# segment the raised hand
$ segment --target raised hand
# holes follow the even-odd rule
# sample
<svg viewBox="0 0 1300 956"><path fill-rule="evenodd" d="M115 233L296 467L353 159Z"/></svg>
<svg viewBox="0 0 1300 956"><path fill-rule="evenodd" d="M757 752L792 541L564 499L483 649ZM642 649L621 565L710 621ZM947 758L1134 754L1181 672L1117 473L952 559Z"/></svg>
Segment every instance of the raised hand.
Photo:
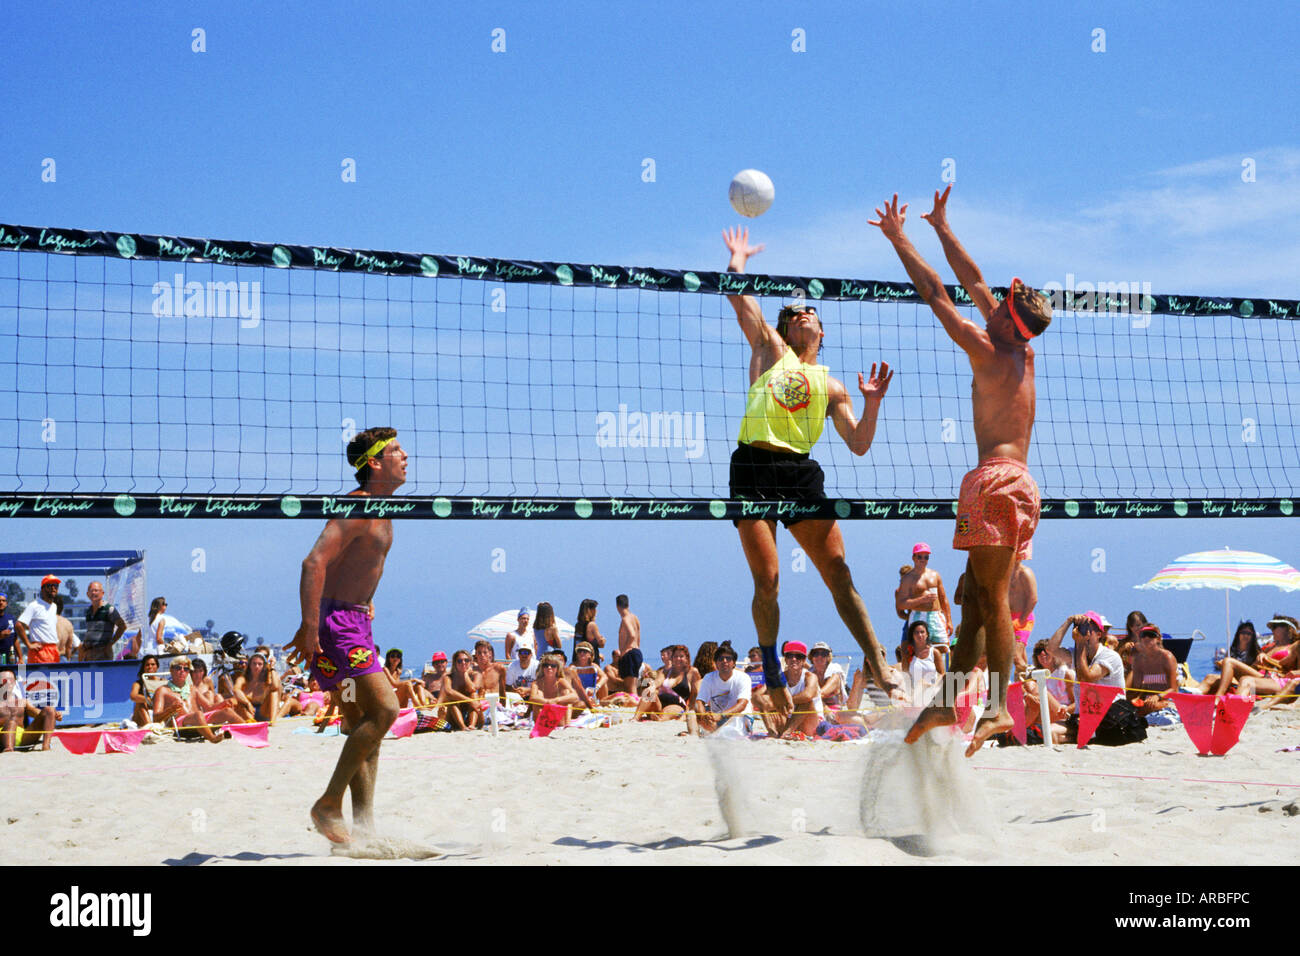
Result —
<svg viewBox="0 0 1300 956"><path fill-rule="evenodd" d="M886 362L880 362L878 373L876 363L872 364L869 379L859 372L859 388L864 398L869 402L879 403L886 393L893 376L893 372Z"/></svg>
<svg viewBox="0 0 1300 956"><path fill-rule="evenodd" d="M900 209L897 192L890 201L885 203L885 211L878 208L874 210L879 220L869 220L867 224L879 227L888 239L894 240L902 238L906 212L909 204L903 204Z"/></svg>
<svg viewBox="0 0 1300 956"><path fill-rule="evenodd" d="M748 227L739 227L724 229L722 233L725 245L732 255L732 263L738 263L738 268L743 268L745 261L751 256L763 251L766 245L762 244L755 246L749 246Z"/></svg>
<svg viewBox="0 0 1300 956"><path fill-rule="evenodd" d="M947 225L946 218L946 203L952 188L951 182L941 195L938 190L935 191L933 211L920 216L937 229Z"/></svg>

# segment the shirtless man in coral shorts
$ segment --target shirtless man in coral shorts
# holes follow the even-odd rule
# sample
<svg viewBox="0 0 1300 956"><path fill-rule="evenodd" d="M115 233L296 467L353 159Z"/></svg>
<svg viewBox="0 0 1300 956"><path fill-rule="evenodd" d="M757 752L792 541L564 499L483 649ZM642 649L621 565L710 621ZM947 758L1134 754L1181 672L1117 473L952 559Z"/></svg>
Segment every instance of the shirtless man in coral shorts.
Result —
<svg viewBox="0 0 1300 956"><path fill-rule="evenodd" d="M926 264L904 233L906 203L900 208L896 194L871 224L878 226L893 245L918 292L930 306L952 340L967 353L973 372L973 419L980 464L961 481L954 548L968 551L961 631L951 669L958 676L971 672L982 654L987 653L992 696L988 713L978 723L966 756L974 755L989 736L1011 729L1014 724L1005 704L1011 672L1014 638L1008 587L1018 560L1030 557L1031 539L1039 519L1040 493L1026 466L1035 411L1034 353L1028 342L1047 329L1052 314L1046 298L1014 278L1005 301L997 302L974 262L955 238L945 218L950 186L941 194L936 190L932 212L922 216L934 227L951 268L987 323L984 330L965 320L949 297L936 270ZM946 686L944 695L922 711L905 739L912 744L930 729L957 723L951 688L960 684L960 676Z"/></svg>

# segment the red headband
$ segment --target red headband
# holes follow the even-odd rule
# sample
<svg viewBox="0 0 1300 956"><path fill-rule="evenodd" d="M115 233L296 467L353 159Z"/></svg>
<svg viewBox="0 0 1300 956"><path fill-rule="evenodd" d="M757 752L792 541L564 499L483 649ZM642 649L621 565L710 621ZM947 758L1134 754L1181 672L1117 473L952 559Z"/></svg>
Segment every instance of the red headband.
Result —
<svg viewBox="0 0 1300 956"><path fill-rule="evenodd" d="M1014 300L1016 285L1024 283L1017 277L1012 279L1006 298L1009 313L1014 324L1019 333L1027 340L1034 338L1036 333L1031 333L1018 315L1015 307Z"/></svg>

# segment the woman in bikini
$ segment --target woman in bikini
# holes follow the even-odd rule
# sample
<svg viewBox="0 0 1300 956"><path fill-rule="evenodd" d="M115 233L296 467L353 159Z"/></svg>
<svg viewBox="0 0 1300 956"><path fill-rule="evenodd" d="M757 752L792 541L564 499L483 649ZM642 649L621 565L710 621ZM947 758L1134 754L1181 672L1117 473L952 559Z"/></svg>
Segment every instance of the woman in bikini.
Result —
<svg viewBox="0 0 1300 956"><path fill-rule="evenodd" d="M131 688L129 696L133 706L132 722L138 727L143 727L152 721L153 697L144 678L145 674L156 674L159 666L159 660L157 656L149 654L142 659L136 679Z"/></svg>
<svg viewBox="0 0 1300 956"><path fill-rule="evenodd" d="M268 666L265 656L260 653L254 653L248 660L245 673L234 681L237 701L240 693L252 708L252 717L254 721L267 720L272 726L278 718L281 690L278 677L273 669Z"/></svg>
<svg viewBox="0 0 1300 956"><path fill-rule="evenodd" d="M211 729L209 720L193 694L193 686L189 678L191 667L187 657L179 656L172 660L169 666L169 681L155 692L153 706L153 721L161 723L171 722L179 740L198 735L214 744L230 737L229 732L224 732L219 736ZM221 722L238 722L238 715L232 711L222 710L219 714L228 715L230 719Z"/></svg>
<svg viewBox="0 0 1300 956"><path fill-rule="evenodd" d="M533 709L533 720L537 720L543 707L549 705L559 705L565 708L564 724L567 725L571 717L572 708L580 702L579 694L565 677L562 658L557 654L546 654L538 664L537 677L529 692L528 703Z"/></svg>
<svg viewBox="0 0 1300 956"><path fill-rule="evenodd" d="M588 709L595 709L608 695L608 681L604 672L594 661L594 647L585 641L577 644L574 650L574 662L567 670L567 677L570 684L578 695L582 706Z"/></svg>
<svg viewBox="0 0 1300 956"><path fill-rule="evenodd" d="M666 720L680 718L688 710L697 690L700 679L699 672L692 666L689 651L686 645L674 645L666 673L661 677L657 677L641 696L641 701L637 708L635 719Z"/></svg>
<svg viewBox="0 0 1300 956"><path fill-rule="evenodd" d="M431 705L433 701L428 695L422 682L414 679L404 679L402 675L404 658L402 649L392 648L385 654L384 673L394 690L400 708Z"/></svg>
<svg viewBox="0 0 1300 956"><path fill-rule="evenodd" d="M1252 621L1241 621L1226 655L1216 658L1214 665L1220 673L1208 674L1196 692L1203 694L1211 693L1222 680L1222 672L1228 667L1233 667L1227 661L1232 660L1251 667L1256 676L1262 676L1255 668L1259 665L1261 654L1257 634Z"/></svg>

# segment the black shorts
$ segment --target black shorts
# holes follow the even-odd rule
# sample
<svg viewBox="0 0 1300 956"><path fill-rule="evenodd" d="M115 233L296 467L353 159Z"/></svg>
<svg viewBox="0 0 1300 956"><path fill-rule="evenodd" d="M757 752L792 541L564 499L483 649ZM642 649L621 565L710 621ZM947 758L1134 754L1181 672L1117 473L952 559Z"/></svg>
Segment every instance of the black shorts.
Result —
<svg viewBox="0 0 1300 956"><path fill-rule="evenodd" d="M817 503L828 501L824 491L824 474L819 464L807 454L772 451L741 443L733 453L730 464L730 495L732 499L762 501L791 501ZM781 516L779 520L788 527L806 518L795 516Z"/></svg>
<svg viewBox="0 0 1300 956"><path fill-rule="evenodd" d="M639 677L644 660L642 652L639 648L634 648L619 657L618 672L622 678Z"/></svg>

